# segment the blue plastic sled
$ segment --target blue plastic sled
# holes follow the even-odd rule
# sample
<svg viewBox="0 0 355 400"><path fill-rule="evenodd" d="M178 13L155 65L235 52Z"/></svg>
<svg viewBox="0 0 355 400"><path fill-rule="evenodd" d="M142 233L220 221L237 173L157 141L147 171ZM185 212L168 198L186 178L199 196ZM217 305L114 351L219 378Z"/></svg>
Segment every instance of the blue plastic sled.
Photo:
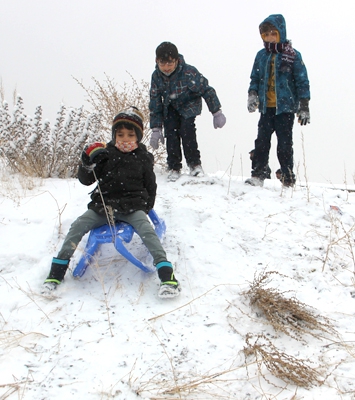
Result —
<svg viewBox="0 0 355 400"><path fill-rule="evenodd" d="M73 277L82 277L98 249L101 244L106 243L113 243L116 249L119 253L133 264L145 272L152 272L152 269L145 265L128 251L123 243L124 242L128 243L131 241L135 231L133 227L127 223L123 222L117 222L113 228L108 225L104 225L91 230L83 255L79 261L73 272ZM160 219L154 210L152 209L148 215L160 240L162 240L166 230L166 225L163 219Z"/></svg>

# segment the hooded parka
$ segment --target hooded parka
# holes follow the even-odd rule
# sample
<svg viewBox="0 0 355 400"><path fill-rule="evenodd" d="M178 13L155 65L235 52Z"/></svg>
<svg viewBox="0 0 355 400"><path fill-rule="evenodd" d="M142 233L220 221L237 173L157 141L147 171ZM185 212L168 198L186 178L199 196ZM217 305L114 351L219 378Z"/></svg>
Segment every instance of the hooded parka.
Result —
<svg viewBox="0 0 355 400"><path fill-rule="evenodd" d="M277 53L275 59L275 80L276 102L276 115L283 113L293 113L297 112L300 99L310 99L310 93L309 82L306 68L303 62L301 53L294 49L295 53L294 63L282 64L282 53ZM266 113L268 84L270 72L270 66L272 58L274 54L269 52L264 48L257 53L251 73L251 80L248 92L253 90L257 92L259 99L259 111L264 114ZM272 24L278 31L280 35L280 43L287 43L286 28L286 23L284 17L279 14L273 14L266 18L261 24L268 23Z"/></svg>

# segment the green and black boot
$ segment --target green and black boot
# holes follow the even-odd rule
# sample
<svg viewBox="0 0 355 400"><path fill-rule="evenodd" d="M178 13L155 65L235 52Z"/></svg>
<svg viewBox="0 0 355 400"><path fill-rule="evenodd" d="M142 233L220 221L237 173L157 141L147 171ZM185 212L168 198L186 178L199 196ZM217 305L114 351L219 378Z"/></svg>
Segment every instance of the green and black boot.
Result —
<svg viewBox="0 0 355 400"><path fill-rule="evenodd" d="M167 261L163 261L156 265L158 275L161 281L159 290L158 297L163 298L173 298L179 296L181 289L180 285L174 275L173 268L171 263Z"/></svg>
<svg viewBox="0 0 355 400"><path fill-rule="evenodd" d="M48 291L52 291L56 289L59 284L63 281L64 277L69 265L69 260L65 260L57 258L53 258L50 271L48 276L44 282L44 286Z"/></svg>

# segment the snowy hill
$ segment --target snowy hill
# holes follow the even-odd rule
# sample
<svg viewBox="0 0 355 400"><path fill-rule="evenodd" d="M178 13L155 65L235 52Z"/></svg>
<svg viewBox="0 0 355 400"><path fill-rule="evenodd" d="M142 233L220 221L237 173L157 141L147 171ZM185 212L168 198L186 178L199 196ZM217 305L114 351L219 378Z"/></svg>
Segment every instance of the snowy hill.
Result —
<svg viewBox="0 0 355 400"><path fill-rule="evenodd" d="M355 193L318 184L304 183L293 189L282 190L277 180L266 181L264 188L244 186L242 179L219 173L200 178L181 177L176 183L167 183L165 174L157 172L158 194L155 209L168 225L164 245L182 287L181 297L162 301L157 295L159 281L156 274L146 274L125 260L109 245L104 245L99 260L78 280L68 274L54 297L40 295L41 285L72 221L85 211L91 189L74 180L49 179L39 182L12 177L1 181L1 191L0 370L0 399L83 399L87 400L114 399L353 399L355 394L354 376L355 372L355 257L354 253ZM287 329L276 331L261 310L252 303L246 293L257 280L266 275L265 287L287 299L297 299L303 308L318 316L321 325L312 332L302 330L302 321L295 321L300 330L296 338L287 334ZM305 388L277 378L261 351L284 356L282 376L289 376L286 361L293 362L289 372L294 372L294 378L313 381ZM130 248L142 259L150 259L139 238L135 238ZM85 244L85 237L70 266L78 261Z"/></svg>

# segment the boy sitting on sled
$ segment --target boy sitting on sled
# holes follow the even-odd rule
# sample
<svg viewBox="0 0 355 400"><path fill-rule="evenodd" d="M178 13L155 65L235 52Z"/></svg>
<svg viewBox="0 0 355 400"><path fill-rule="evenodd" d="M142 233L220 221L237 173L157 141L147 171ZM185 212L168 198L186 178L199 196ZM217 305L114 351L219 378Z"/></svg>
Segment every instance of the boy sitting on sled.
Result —
<svg viewBox="0 0 355 400"><path fill-rule="evenodd" d="M106 145L98 142L86 147L82 153L81 159L82 163L79 167L78 178L81 183L88 186L98 180L98 185L91 195L91 201L88 205L88 210L73 222L57 257L53 258L49 274L44 284L48 290L53 290L63 281L70 259L83 236L92 229L108 224L109 210L115 221L122 221L131 225L140 237L152 255L154 263L161 281L158 297L164 298L177 297L180 291L180 286L174 275L172 264L167 260L167 256L155 231L147 218L147 214L154 206L157 186L153 166L154 160L152 155L141 142L143 135L143 117L137 108L132 107L122 111L114 118L112 128L112 140Z"/></svg>

